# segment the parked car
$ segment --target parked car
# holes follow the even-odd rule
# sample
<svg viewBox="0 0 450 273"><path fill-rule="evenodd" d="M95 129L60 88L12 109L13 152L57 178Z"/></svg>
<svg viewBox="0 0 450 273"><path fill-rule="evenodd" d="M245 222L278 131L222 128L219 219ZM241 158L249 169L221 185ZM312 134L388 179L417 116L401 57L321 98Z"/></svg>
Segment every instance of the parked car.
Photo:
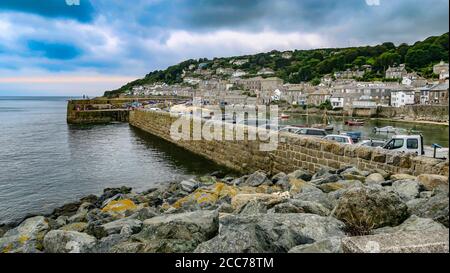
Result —
<svg viewBox="0 0 450 273"><path fill-rule="evenodd" d="M343 144L355 144L350 136L342 135L328 135L324 137L323 138L323 139L337 142Z"/></svg>
<svg viewBox="0 0 450 273"><path fill-rule="evenodd" d="M322 129L310 128L301 128L289 126L280 130L280 132L287 132L296 134L300 135L304 135L316 137L322 137L327 136L326 131Z"/></svg>
<svg viewBox="0 0 450 273"><path fill-rule="evenodd" d="M355 145L361 146L370 147L383 147L386 143L386 141L380 140L364 140L360 142Z"/></svg>

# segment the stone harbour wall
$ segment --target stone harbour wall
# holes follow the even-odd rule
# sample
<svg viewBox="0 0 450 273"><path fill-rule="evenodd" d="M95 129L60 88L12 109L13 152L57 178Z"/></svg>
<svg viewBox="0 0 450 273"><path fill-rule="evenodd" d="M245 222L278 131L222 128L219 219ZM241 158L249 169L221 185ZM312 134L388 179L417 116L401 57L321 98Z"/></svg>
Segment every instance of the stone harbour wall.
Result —
<svg viewBox="0 0 450 273"><path fill-rule="evenodd" d="M195 153L203 156L217 163L238 171L244 173L262 170L272 174L279 172L290 172L302 168L314 172L323 167L338 169L348 166L353 166L363 170L373 170L377 169L392 173L406 173L416 175L425 174L433 174L448 175L449 165L447 161L408 154L403 154L367 147L360 147L349 145L344 145L329 141L286 133L279 133L280 141L276 150L268 152L260 151L261 140L224 141L214 140L173 140L170 135L171 126L179 117L163 112L131 111L129 121L131 125L149 133L162 138ZM253 130L249 127L245 130Z"/></svg>
<svg viewBox="0 0 450 273"><path fill-rule="evenodd" d="M381 118L396 118L403 117L407 120L427 121L442 122L448 122L449 118L449 106L439 105L409 105L411 106L397 107L379 107L377 110L376 117Z"/></svg>

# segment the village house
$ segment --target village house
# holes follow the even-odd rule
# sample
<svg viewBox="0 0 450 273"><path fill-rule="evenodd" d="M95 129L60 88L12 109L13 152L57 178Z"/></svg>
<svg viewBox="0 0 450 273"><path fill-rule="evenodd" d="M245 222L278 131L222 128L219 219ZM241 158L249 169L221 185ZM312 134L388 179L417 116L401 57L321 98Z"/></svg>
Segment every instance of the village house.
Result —
<svg viewBox="0 0 450 273"><path fill-rule="evenodd" d="M403 77L402 84L405 85L415 87L422 87L426 85L427 84L427 80L424 78L418 75L417 73L413 72L414 73L409 73L405 76Z"/></svg>
<svg viewBox="0 0 450 273"><path fill-rule="evenodd" d="M391 90L391 106L394 107L400 107L408 105L414 105L415 103L415 91L414 89L404 88L405 89Z"/></svg>
<svg viewBox="0 0 450 273"><path fill-rule="evenodd" d="M237 69L239 70L237 70L233 72L232 77L237 77L235 78L241 77L247 75L247 72Z"/></svg>
<svg viewBox="0 0 450 273"><path fill-rule="evenodd" d="M261 91L273 91L281 88L283 84L283 80L277 77L268 77L270 78L262 79L260 80L261 84Z"/></svg>
<svg viewBox="0 0 450 273"><path fill-rule="evenodd" d="M283 52L281 56L282 58L287 59L291 59L292 57L292 52L288 51L284 52Z"/></svg>
<svg viewBox="0 0 450 273"><path fill-rule="evenodd" d="M442 61L441 62L433 67L433 73L437 75L439 75L439 79L441 80L445 80L449 78L449 64Z"/></svg>
<svg viewBox="0 0 450 273"><path fill-rule="evenodd" d="M216 74L221 75L232 75L234 72L235 71L231 68L217 68L216 70Z"/></svg>
<svg viewBox="0 0 450 273"><path fill-rule="evenodd" d="M313 105L318 106L330 99L331 96L329 91L327 89L321 88L312 93L307 95L307 99L308 105Z"/></svg>
<svg viewBox="0 0 450 273"><path fill-rule="evenodd" d="M389 67L386 71L386 73L385 78L390 79L403 79L403 77L407 75L407 71L405 65L406 64L400 64L399 66L395 66L393 67L389 66Z"/></svg>
<svg viewBox="0 0 450 273"><path fill-rule="evenodd" d="M240 66L244 64L249 62L249 60L247 59L237 59L235 60L231 60L230 63L234 65Z"/></svg>
<svg viewBox="0 0 450 273"><path fill-rule="evenodd" d="M440 83L433 86L428 89L425 94L422 93L420 94L428 97L424 99L424 104L437 105L449 105L449 81L447 80L446 82ZM422 96L421 97L421 103L422 101Z"/></svg>

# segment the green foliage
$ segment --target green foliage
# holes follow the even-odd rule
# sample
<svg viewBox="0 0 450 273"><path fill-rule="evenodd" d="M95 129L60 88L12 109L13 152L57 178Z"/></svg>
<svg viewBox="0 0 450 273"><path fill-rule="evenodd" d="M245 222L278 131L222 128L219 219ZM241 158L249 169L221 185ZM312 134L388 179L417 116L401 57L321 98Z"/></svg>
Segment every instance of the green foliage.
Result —
<svg viewBox="0 0 450 273"><path fill-rule="evenodd" d="M195 65L197 70L199 64L204 64L203 69L231 68L243 70L248 73L248 77L253 77L261 68L269 68L274 70L276 76L289 83L297 83L309 81L317 85L320 78L327 74L348 69L357 69L364 65L372 65L372 71L366 72L360 80L368 81L383 80L385 75L385 71L389 66L404 63L409 71L413 70L425 77L435 77L432 72L432 66L442 60L449 60L449 41L448 32L440 36L430 37L423 41L417 42L413 45L401 44L397 46L390 42L375 46L368 46L339 49L334 48L310 50L295 50L289 60L281 57L282 53L276 50L266 53L261 53L253 55L225 58L189 60L162 70L153 71L141 79L131 82L116 90L105 92L105 96L113 97L130 90L133 86L161 82L169 84L178 84L183 82L182 75L184 70L192 74L194 72L188 69L190 65ZM248 59L248 63L238 66L229 63L234 59Z"/></svg>
<svg viewBox="0 0 450 273"><path fill-rule="evenodd" d="M333 108L331 103L330 100L326 100L325 102L319 105L319 109L322 110L332 110Z"/></svg>

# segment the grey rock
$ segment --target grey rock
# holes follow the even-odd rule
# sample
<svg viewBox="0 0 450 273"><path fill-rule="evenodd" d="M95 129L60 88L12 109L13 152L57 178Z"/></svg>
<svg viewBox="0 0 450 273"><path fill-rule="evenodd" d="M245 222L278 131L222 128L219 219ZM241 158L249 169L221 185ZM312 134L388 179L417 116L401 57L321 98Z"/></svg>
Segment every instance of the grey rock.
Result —
<svg viewBox="0 0 450 273"><path fill-rule="evenodd" d="M127 234L128 235L120 234L112 234L111 236L105 237L100 240L98 240L96 244L92 247L88 249L89 254L90 253L114 253L114 248L118 245L127 242L130 236Z"/></svg>
<svg viewBox="0 0 450 273"><path fill-rule="evenodd" d="M433 196L433 192L431 191L423 191L425 192L420 192L419 197L425 199L431 198Z"/></svg>
<svg viewBox="0 0 450 273"><path fill-rule="evenodd" d="M67 224L68 224L69 220L69 217L67 216L59 216L56 220L56 222L59 227L64 226Z"/></svg>
<svg viewBox="0 0 450 273"><path fill-rule="evenodd" d="M267 213L267 207L264 203L259 201L255 199L254 199L252 200L251 200L245 205L240 209L238 213L241 214L245 215L246 214L253 215L251 214Z"/></svg>
<svg viewBox="0 0 450 273"><path fill-rule="evenodd" d="M249 177L249 175L245 175L245 176L240 177L233 180L230 184L233 185L238 186L244 183Z"/></svg>
<svg viewBox="0 0 450 273"><path fill-rule="evenodd" d="M327 216L330 214L330 210L321 204L316 202L292 199L285 203L279 204L274 207L273 210L274 213L307 213L314 214L322 216Z"/></svg>
<svg viewBox="0 0 450 273"><path fill-rule="evenodd" d="M18 226L5 232L2 238L0 238L0 253L5 253L9 252L16 253L33 253L40 252L41 248L42 240L45 234L50 228L48 222L46 218L42 216L38 216L29 218L24 221Z"/></svg>
<svg viewBox="0 0 450 273"><path fill-rule="evenodd" d="M429 218L442 224L448 228L449 226L449 200L448 195L439 194L427 199L414 199L407 202L408 209L410 213L418 216L422 218Z"/></svg>
<svg viewBox="0 0 450 273"><path fill-rule="evenodd" d="M336 182L330 183L326 183L318 185L318 188L322 190L323 192L328 193L338 190L345 189L347 189L355 187L361 187L364 185L358 180L341 180Z"/></svg>
<svg viewBox="0 0 450 273"><path fill-rule="evenodd" d="M403 200L408 201L415 198L419 197L420 186L418 182L417 181L409 180L399 180L394 182L392 186L392 190L399 194L399 195Z"/></svg>
<svg viewBox="0 0 450 273"><path fill-rule="evenodd" d="M130 228L132 234L137 233L142 229L142 221L136 219L128 218L125 218L107 223L102 225L102 227L106 232L108 235L120 233L123 228L126 227Z"/></svg>
<svg viewBox="0 0 450 273"><path fill-rule="evenodd" d="M287 175L283 172L281 172L277 174L271 177L273 178L271 179L274 184L275 184L281 179L285 178Z"/></svg>
<svg viewBox="0 0 450 273"><path fill-rule="evenodd" d="M340 237L331 237L331 238L323 240L309 244L297 246L288 251L290 252L288 253L342 253L342 238Z"/></svg>
<svg viewBox="0 0 450 273"><path fill-rule="evenodd" d="M330 217L323 217L316 215L295 213L293 214L270 214L248 215L231 215L225 216L220 219L220 228L219 235L210 240L199 245L195 252L201 253L285 253L296 246L304 244L310 244L333 236L340 237L345 236L341 229L345 226L342 222Z"/></svg>
<svg viewBox="0 0 450 273"><path fill-rule="evenodd" d="M385 180L384 176L382 174L378 173L373 173L366 177L365 182L367 184L372 184L372 183L376 184L380 184L384 182Z"/></svg>
<svg viewBox="0 0 450 273"><path fill-rule="evenodd" d="M158 213L155 208L151 207L145 207L141 209L140 209L129 217L130 218L136 219L142 221L154 217L158 215Z"/></svg>
<svg viewBox="0 0 450 273"><path fill-rule="evenodd" d="M408 209L406 205L398 195L393 192L389 192L381 188L363 187L351 188L344 193L338 201L336 208L334 210L335 217L345 222L348 227L356 227L362 225L371 228L378 228L386 226L396 226L400 224L409 217Z"/></svg>
<svg viewBox="0 0 450 273"><path fill-rule="evenodd" d="M312 176L308 171L300 169L288 174L287 176L290 178L299 179L301 179L305 181L310 181L312 178Z"/></svg>
<svg viewBox="0 0 450 273"><path fill-rule="evenodd" d="M190 180L185 180L180 183L181 189L186 192L189 193L193 192L194 191L198 188L199 184L198 182L193 179L188 179Z"/></svg>
<svg viewBox="0 0 450 273"><path fill-rule="evenodd" d="M250 175L244 183L244 184L249 186L256 187L266 183L270 183L271 185L271 181L267 178L267 176L264 172L260 171L257 171Z"/></svg>
<svg viewBox="0 0 450 273"><path fill-rule="evenodd" d="M144 252L145 245L144 243L136 242L122 242L124 243L120 243L111 248L110 252L113 253L140 253Z"/></svg>
<svg viewBox="0 0 450 273"><path fill-rule="evenodd" d="M147 252L158 252L167 253L190 252L194 250L197 245L214 237L218 231L218 215L217 211L202 210L198 211L177 214L161 215L144 221L142 232L132 236L133 240L145 243Z"/></svg>
<svg viewBox="0 0 450 273"><path fill-rule="evenodd" d="M342 179L339 175L335 174L326 174L328 175L323 175L318 178L312 180L309 182L316 185L320 185L323 184L336 182Z"/></svg>
<svg viewBox="0 0 450 273"><path fill-rule="evenodd" d="M44 246L45 252L50 253L82 253L89 252L91 248L95 247L96 241L94 237L87 234L74 231L52 230L45 235L44 240Z"/></svg>
<svg viewBox="0 0 450 273"><path fill-rule="evenodd" d="M321 177L330 175L331 174L337 174L337 173L334 169L327 167L322 167L312 176L311 180L315 180Z"/></svg>
<svg viewBox="0 0 450 273"><path fill-rule="evenodd" d="M421 218L415 215L413 215L400 225L395 227L386 227L374 230L372 234L393 233L397 232L426 231L434 231L449 230L445 226L431 219L427 218Z"/></svg>
<svg viewBox="0 0 450 273"><path fill-rule="evenodd" d="M318 191L313 191L303 192L298 194L293 197L293 199L304 201L308 201L320 203L321 204L325 207L329 209L333 209L336 204L336 200L330 197L330 196L318 189L316 190Z"/></svg>

